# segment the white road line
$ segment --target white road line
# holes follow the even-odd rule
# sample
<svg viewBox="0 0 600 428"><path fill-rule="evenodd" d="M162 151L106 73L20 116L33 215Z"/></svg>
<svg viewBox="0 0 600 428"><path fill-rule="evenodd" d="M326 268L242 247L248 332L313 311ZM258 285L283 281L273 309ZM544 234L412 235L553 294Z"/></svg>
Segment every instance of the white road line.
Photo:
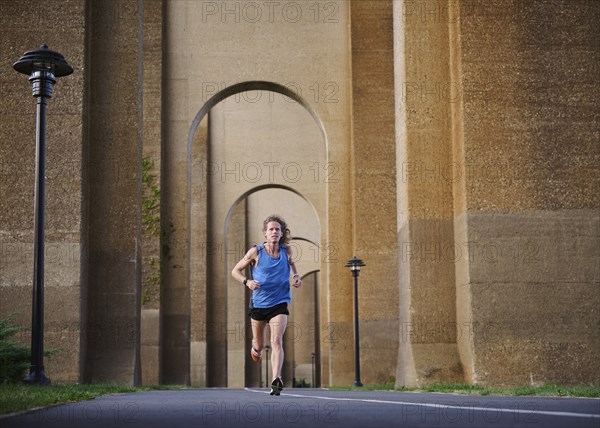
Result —
<svg viewBox="0 0 600 428"><path fill-rule="evenodd" d="M507 412L534 415L562 416L600 419L600 414L590 414L569 412L536 410L532 409L514 409L494 407L463 406L459 405L449 404L418 403L412 402L393 401L357 398L341 398L309 395L305 395L286 393L281 393L281 395L303 398L311 398L336 401L353 401L383 404L404 405L440 408L452 408L464 410L479 411ZM248 388L243 388L247 391L261 393L270 393L267 391L261 391Z"/></svg>

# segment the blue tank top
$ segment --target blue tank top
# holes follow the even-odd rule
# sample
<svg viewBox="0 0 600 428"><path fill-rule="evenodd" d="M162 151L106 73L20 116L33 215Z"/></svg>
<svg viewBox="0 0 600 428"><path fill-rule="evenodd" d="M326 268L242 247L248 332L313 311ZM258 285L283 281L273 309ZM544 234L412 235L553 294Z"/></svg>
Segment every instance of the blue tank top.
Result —
<svg viewBox="0 0 600 428"><path fill-rule="evenodd" d="M290 272L290 267L286 247L283 243L279 247L279 258L272 258L265 250L264 244L257 245L258 255L258 264L252 268L253 279L260 283L260 288L253 291L252 302L253 307L260 308L269 308L281 303L289 303L291 299L289 278Z"/></svg>

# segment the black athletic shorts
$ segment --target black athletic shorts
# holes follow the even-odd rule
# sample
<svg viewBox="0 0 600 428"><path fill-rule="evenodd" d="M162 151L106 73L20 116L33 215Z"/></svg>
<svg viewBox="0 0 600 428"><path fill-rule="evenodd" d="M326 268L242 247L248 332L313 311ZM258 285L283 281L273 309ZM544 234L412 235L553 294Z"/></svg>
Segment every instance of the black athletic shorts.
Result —
<svg viewBox="0 0 600 428"><path fill-rule="evenodd" d="M269 308L258 308L250 307L248 315L253 319L259 321L265 321L269 322L272 318L280 314L289 315L288 307L287 309L288 304L284 302Z"/></svg>

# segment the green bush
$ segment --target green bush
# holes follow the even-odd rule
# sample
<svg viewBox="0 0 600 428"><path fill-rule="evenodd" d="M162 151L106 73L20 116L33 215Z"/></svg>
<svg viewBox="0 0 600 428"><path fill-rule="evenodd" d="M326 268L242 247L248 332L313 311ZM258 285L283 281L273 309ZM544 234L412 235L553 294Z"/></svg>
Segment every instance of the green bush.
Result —
<svg viewBox="0 0 600 428"><path fill-rule="evenodd" d="M9 318L0 320L0 383L9 382L15 382L23 380L30 363L30 357L31 355L30 348L11 338L13 336L21 330L22 328L12 325L12 317Z"/></svg>

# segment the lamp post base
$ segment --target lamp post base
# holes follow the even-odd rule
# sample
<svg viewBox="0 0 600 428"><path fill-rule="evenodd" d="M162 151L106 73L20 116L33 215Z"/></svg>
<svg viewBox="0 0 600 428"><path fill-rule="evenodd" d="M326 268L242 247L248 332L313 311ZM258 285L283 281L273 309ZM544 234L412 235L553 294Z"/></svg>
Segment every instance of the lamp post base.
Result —
<svg viewBox="0 0 600 428"><path fill-rule="evenodd" d="M363 387L363 384L359 381L358 380L354 382L353 385L355 387Z"/></svg>
<svg viewBox="0 0 600 428"><path fill-rule="evenodd" d="M43 370L39 371L33 371L24 379L24 383L28 385L40 385L47 386L51 385L51 381L45 374Z"/></svg>

